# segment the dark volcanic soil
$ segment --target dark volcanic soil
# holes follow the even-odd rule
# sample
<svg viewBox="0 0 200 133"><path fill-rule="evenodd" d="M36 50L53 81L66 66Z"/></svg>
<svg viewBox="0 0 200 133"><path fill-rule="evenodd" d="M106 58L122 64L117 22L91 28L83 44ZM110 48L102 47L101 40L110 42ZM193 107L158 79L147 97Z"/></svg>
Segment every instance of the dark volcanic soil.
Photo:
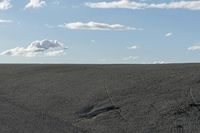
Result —
<svg viewBox="0 0 200 133"><path fill-rule="evenodd" d="M0 65L0 133L200 133L200 64L174 64L172 65Z"/></svg>

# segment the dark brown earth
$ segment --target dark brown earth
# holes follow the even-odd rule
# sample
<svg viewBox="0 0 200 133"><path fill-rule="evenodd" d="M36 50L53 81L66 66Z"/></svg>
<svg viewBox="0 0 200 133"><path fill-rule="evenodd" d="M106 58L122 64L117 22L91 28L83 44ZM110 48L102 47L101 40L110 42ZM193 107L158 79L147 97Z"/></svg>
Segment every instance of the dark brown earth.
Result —
<svg viewBox="0 0 200 133"><path fill-rule="evenodd" d="M200 133L200 64L176 64L154 65L12 65L5 65L0 65L0 133Z"/></svg>

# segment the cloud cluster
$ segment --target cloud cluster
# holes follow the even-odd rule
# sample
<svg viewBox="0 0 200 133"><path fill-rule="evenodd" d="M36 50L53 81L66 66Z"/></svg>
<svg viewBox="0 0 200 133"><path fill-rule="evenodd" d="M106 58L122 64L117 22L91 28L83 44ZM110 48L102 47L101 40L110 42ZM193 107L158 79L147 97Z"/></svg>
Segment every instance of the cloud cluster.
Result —
<svg viewBox="0 0 200 133"><path fill-rule="evenodd" d="M64 45L56 40L43 40L39 41L36 41L32 42L29 46L25 48L23 47L18 47L11 49L5 51L0 54L1 55L14 56L18 56L33 57L38 55L51 56L55 56L64 54L66 49L68 48L66 47L64 47Z"/></svg>
<svg viewBox="0 0 200 133"><path fill-rule="evenodd" d="M120 31L127 30L138 30L138 29L131 27L119 24L110 24L104 23L92 22L93 21L86 23L81 22L67 23L61 26L59 27L61 27L73 30L116 30Z"/></svg>
<svg viewBox="0 0 200 133"><path fill-rule="evenodd" d="M10 0L0 0L0 10L6 10L12 7L11 2L10 4Z"/></svg>
<svg viewBox="0 0 200 133"><path fill-rule="evenodd" d="M13 20L8 20L0 19L0 23L11 23L12 21Z"/></svg>
<svg viewBox="0 0 200 133"><path fill-rule="evenodd" d="M153 64L167 64L167 62L163 61L154 61Z"/></svg>
<svg viewBox="0 0 200 133"><path fill-rule="evenodd" d="M139 47L134 45L132 46L128 46L127 49L133 50L138 48Z"/></svg>
<svg viewBox="0 0 200 133"><path fill-rule="evenodd" d="M150 3L140 2L125 0L120 0L118 1L104 2L90 3L92 2L86 3L85 4L85 5L91 8L104 8L102 9L111 8L117 8L134 9L155 9L153 8L162 9L185 9L196 10L200 10L200 0L190 1L180 1L165 3Z"/></svg>
<svg viewBox="0 0 200 133"><path fill-rule="evenodd" d="M200 50L200 45L195 45L190 47L189 46L188 50L193 51L195 51Z"/></svg>
<svg viewBox="0 0 200 133"><path fill-rule="evenodd" d="M170 33L166 33L165 36L165 37L169 37L173 35L173 33L169 32Z"/></svg>
<svg viewBox="0 0 200 133"><path fill-rule="evenodd" d="M43 0L30 0L29 3L25 6L25 10L27 8L38 8L42 7L47 3Z"/></svg>

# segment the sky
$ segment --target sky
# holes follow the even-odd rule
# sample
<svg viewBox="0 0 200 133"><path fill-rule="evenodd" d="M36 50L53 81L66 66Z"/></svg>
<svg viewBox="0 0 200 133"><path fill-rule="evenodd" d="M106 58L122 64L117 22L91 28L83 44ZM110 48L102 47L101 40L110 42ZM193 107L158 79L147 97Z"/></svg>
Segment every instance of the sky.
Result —
<svg viewBox="0 0 200 133"><path fill-rule="evenodd" d="M152 64L175 63L195 63L200 62L200 0L124 0L18 0L0 0L0 63L54 63L77 64Z"/></svg>

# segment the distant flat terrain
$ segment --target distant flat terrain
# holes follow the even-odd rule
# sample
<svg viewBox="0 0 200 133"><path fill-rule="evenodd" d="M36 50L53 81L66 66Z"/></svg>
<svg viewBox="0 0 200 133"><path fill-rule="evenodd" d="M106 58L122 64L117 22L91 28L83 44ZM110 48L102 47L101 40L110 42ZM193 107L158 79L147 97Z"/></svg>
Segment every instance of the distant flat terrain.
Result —
<svg viewBox="0 0 200 133"><path fill-rule="evenodd" d="M26 65L2 64L0 67L0 133L200 133L200 64L176 64L154 65Z"/></svg>

